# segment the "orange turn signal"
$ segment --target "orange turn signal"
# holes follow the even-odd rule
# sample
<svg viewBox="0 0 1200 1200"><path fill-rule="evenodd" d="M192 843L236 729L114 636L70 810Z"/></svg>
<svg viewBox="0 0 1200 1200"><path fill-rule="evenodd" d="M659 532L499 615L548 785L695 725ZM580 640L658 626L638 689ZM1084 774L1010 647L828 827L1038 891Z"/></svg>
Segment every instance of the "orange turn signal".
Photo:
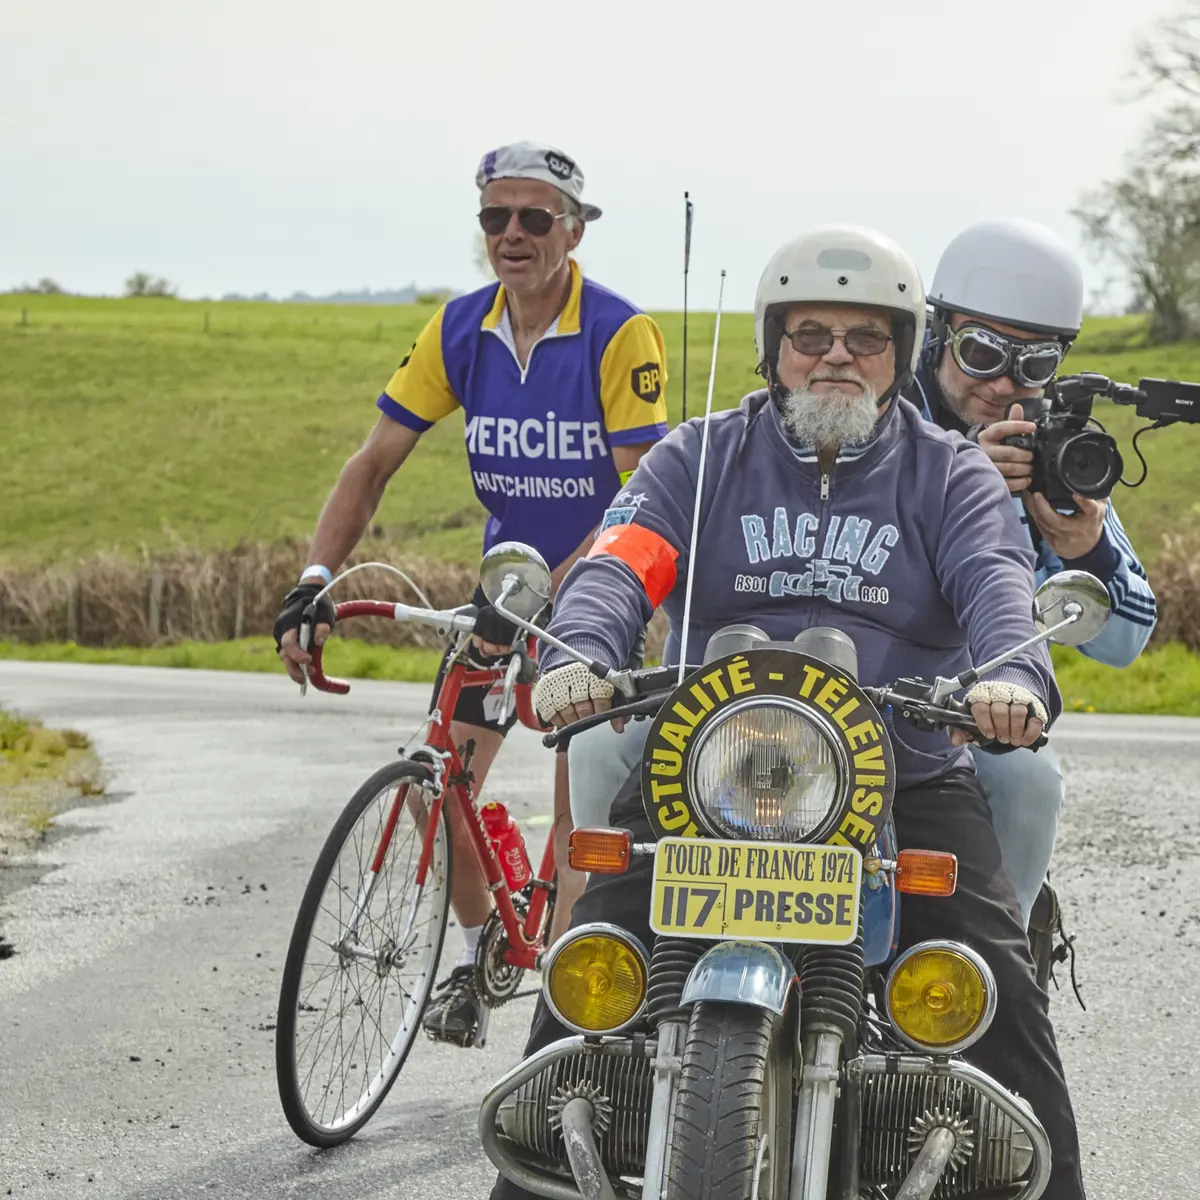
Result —
<svg viewBox="0 0 1200 1200"><path fill-rule="evenodd" d="M896 885L899 892L919 895L947 897L955 893L957 881L957 856L948 852L917 850L901 850L897 857Z"/></svg>
<svg viewBox="0 0 1200 1200"><path fill-rule="evenodd" d="M631 858L631 836L628 831L610 828L576 828L571 832L569 840L569 865L579 871L604 874L622 874L628 870Z"/></svg>

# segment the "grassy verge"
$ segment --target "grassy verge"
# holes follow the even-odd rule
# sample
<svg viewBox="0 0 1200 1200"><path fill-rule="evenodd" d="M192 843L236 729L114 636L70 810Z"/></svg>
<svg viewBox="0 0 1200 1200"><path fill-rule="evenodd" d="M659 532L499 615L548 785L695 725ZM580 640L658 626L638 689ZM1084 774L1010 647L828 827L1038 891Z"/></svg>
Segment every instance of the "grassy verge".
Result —
<svg viewBox="0 0 1200 1200"><path fill-rule="evenodd" d="M1173 642L1145 653L1128 668L1118 670L1092 661L1072 649L1052 647L1057 679L1064 703L1064 711L1166 715L1200 717L1200 655Z"/></svg>
<svg viewBox="0 0 1200 1200"><path fill-rule="evenodd" d="M1070 648L1051 648L1065 711L1200 716L1200 655L1172 643L1144 654L1129 668L1119 670L1093 662ZM0 659L60 662L76 662L282 673L270 638L253 638L224 643L193 643L146 649L94 649L67 643L19 644L0 641ZM432 682L441 656L437 650L376 645L335 637L326 648L325 663L328 674L355 679Z"/></svg>
<svg viewBox="0 0 1200 1200"><path fill-rule="evenodd" d="M9 853L34 846L52 825L54 815L78 802L80 797L102 795L104 788L98 760L88 738L78 732L53 730L0 709L0 865Z"/></svg>
<svg viewBox="0 0 1200 1200"><path fill-rule="evenodd" d="M68 643L24 644L0 641L0 659L52 662L71 662L284 674L271 638L259 637L216 643L188 642L160 647L99 649ZM433 682L441 656L441 650L371 644L351 639L334 638L328 643L323 664L328 675L359 679L375 679L413 682Z"/></svg>

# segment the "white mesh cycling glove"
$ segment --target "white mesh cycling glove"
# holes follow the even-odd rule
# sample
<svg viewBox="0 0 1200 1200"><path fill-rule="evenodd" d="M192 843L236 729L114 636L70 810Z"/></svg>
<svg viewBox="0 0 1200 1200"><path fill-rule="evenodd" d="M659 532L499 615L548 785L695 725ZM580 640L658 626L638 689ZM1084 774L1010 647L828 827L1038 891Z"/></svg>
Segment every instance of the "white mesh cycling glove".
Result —
<svg viewBox="0 0 1200 1200"><path fill-rule="evenodd" d="M1031 717L1039 720L1045 725L1048 720L1048 713L1042 701L1033 693L1027 689L1016 684L1000 681L981 681L973 686L964 699L969 706L978 703L993 704L1026 705Z"/></svg>
<svg viewBox="0 0 1200 1200"><path fill-rule="evenodd" d="M591 700L610 699L615 690L612 684L595 676L586 666L580 663L573 663L553 669L539 679L532 694L538 716L548 724L552 716L571 706Z"/></svg>

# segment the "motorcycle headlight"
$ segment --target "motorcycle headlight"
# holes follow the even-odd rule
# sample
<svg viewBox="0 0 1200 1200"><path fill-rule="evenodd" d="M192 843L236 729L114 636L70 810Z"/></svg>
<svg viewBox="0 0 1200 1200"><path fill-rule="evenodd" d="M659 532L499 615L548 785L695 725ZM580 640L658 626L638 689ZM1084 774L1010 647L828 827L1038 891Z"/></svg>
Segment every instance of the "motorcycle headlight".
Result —
<svg viewBox="0 0 1200 1200"><path fill-rule="evenodd" d="M889 1017L902 1038L915 1048L942 1054L953 1054L965 1049L983 1036L992 1021L997 1003L997 990L993 974L987 964L977 952L958 942L920 942L898 958L889 973L886 985L886 1006Z"/></svg>
<svg viewBox="0 0 1200 1200"><path fill-rule="evenodd" d="M623 929L606 923L596 922L578 926L561 936L548 951L543 968L543 994L552 1013L566 1026L584 1035L612 1034L626 1028L639 1017L645 1005L648 982L648 956L640 941Z"/></svg>
<svg viewBox="0 0 1200 1200"><path fill-rule="evenodd" d="M726 837L801 843L812 838L840 808L844 793L845 768L840 747L811 710L777 696L735 704L701 730L691 761L691 791L706 817Z"/></svg>

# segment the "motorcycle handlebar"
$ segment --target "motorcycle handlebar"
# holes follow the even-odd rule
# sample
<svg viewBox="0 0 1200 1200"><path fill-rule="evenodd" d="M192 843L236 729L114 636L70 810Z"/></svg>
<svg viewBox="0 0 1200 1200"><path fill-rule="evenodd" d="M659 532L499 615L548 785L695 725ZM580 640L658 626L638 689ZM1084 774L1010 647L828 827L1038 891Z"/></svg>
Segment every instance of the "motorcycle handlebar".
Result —
<svg viewBox="0 0 1200 1200"><path fill-rule="evenodd" d="M895 709L902 719L925 724L934 729L958 728L972 734L974 744L986 753L1008 753L1016 747L983 737L968 705L963 700L951 698L940 704L900 693L886 687L868 687L863 689L877 706ZM649 669L632 675L640 699L592 714L546 734L541 740L550 749L568 743L575 736L613 719L655 715L673 691L678 667ZM1047 744L1048 738L1043 733L1030 748L1037 749ZM669 687L662 687L669 679Z"/></svg>
<svg viewBox="0 0 1200 1200"><path fill-rule="evenodd" d="M876 705L895 709L901 718L919 724L926 724L933 730L957 728L972 734L972 743L985 752L999 754L1010 752L1018 747L983 737L969 707L964 700L950 698L940 704L934 704L921 698L908 696L885 687L863 689ZM1049 739L1044 733L1029 748L1036 750L1047 744Z"/></svg>

